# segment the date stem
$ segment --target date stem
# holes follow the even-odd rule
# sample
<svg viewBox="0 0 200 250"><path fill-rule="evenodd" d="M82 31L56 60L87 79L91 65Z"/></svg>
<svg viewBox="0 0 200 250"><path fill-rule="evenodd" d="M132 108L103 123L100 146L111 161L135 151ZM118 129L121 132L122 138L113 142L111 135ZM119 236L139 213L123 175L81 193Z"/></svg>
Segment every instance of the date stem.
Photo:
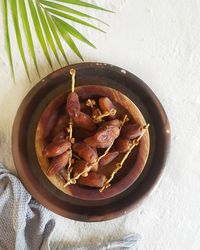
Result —
<svg viewBox="0 0 200 250"><path fill-rule="evenodd" d="M72 145L69 151L70 155L69 153L69 161L67 171L66 173L67 181L70 181L70 175L72 171ZM76 70L74 69L70 69L71 81L72 79L71 86L71 92L74 92L75 84L75 80ZM73 122L71 117L70 116L69 125L68 131L69 135L69 140L72 144L73 128Z"/></svg>
<svg viewBox="0 0 200 250"><path fill-rule="evenodd" d="M93 108L96 104L95 100L93 99L88 99L86 102L86 106L89 107L91 107L93 110Z"/></svg>
<svg viewBox="0 0 200 250"><path fill-rule="evenodd" d="M71 92L74 92L75 84L75 80L76 70L72 68L71 70L70 68L70 73L72 77L71 90Z"/></svg>
<svg viewBox="0 0 200 250"><path fill-rule="evenodd" d="M68 180L68 182L63 186L65 187L71 184L76 184L76 180L80 178L81 176L86 177L88 176L88 170L85 170L83 171L77 175L77 176L73 178Z"/></svg>
<svg viewBox="0 0 200 250"><path fill-rule="evenodd" d="M141 139L147 130L148 130L149 124L148 124L144 126L143 126L142 130L140 131L142 131L140 136L132 141L132 145L128 152L126 153L121 161L122 162L117 163L116 166L115 170L112 173L109 179L106 180L103 186L99 191L102 192L106 189L111 186L110 182L111 182L115 175L122 167L125 161L126 160L133 149L135 147L138 145Z"/></svg>
<svg viewBox="0 0 200 250"><path fill-rule="evenodd" d="M98 116L94 115L95 116L92 116L94 122L96 123L100 123L102 120L102 118L112 115L115 115L116 113L116 109L112 109L109 111L107 111Z"/></svg>

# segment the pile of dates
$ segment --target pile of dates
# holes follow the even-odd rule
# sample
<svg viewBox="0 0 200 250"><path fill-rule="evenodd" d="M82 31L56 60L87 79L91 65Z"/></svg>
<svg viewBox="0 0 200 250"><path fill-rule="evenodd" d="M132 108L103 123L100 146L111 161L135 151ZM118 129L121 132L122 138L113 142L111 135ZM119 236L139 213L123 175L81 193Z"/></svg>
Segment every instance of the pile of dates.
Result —
<svg viewBox="0 0 200 250"><path fill-rule="evenodd" d="M79 100L79 97L76 92L69 92L65 109L66 113L58 118L55 124L50 140L46 146L45 146L43 154L49 159L49 167L47 171L47 175L50 176L57 174L61 174L66 177L69 161L72 169L70 178L75 178L78 184L85 185L91 187L101 188L104 184L107 177L98 171L100 168L109 164L119 156L119 154L128 152L132 144L132 140L140 136L141 132L141 128L138 124L134 124L127 122L122 125L123 116L108 97L101 97L93 99ZM71 132L72 136L70 139L70 132L69 121L72 122ZM101 157L108 148L110 150L102 157Z"/></svg>

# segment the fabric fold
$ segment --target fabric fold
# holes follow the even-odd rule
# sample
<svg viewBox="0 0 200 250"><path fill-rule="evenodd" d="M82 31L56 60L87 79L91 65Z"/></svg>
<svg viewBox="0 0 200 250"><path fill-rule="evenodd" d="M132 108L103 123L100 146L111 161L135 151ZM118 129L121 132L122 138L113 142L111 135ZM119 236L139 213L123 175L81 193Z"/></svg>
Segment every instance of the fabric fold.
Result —
<svg viewBox="0 0 200 250"><path fill-rule="evenodd" d="M10 173L0 164L0 230L1 234L0 239L0 249L6 249L10 250L14 249L27 250L50 249L50 245L51 235L55 226L55 220L53 214L45 208L37 203L31 196L24 187L21 182L17 177Z"/></svg>
<svg viewBox="0 0 200 250"><path fill-rule="evenodd" d="M61 247L59 242L53 242L51 238L55 225L55 219L53 213L48 210L34 200L24 187L20 180L14 175L7 170L0 163L0 250L47 250L51 249L68 250L106 250L110 249L114 250L131 249L136 249L136 243L140 237L136 234L130 234L125 236L118 240L113 240L105 244L98 243L94 246L86 246L75 248ZM66 241L65 243L66 247L68 245Z"/></svg>

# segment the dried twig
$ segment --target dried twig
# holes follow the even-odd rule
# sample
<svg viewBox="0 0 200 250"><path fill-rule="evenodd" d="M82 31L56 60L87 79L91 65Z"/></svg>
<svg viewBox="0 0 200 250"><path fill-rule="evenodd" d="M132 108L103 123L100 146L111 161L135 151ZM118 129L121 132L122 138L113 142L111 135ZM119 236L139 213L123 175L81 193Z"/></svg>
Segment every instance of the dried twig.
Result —
<svg viewBox="0 0 200 250"><path fill-rule="evenodd" d="M115 115L117 111L115 110L117 109L111 109L109 112L107 111L98 116L94 115L92 116L93 120L95 123L99 123L102 122L102 118L112 115Z"/></svg>
<svg viewBox="0 0 200 250"><path fill-rule="evenodd" d="M70 175L72 171L72 146L70 149L69 161L66 175L67 179L68 182L70 179ZM72 144L73 141L73 137L72 139L73 133L73 122L71 117L70 116L69 124L69 128L67 129L69 134L69 140ZM72 92L74 92L75 84L75 77L76 71L75 69L71 69L70 71L71 77L72 75L71 91Z"/></svg>
<svg viewBox="0 0 200 250"><path fill-rule="evenodd" d="M95 100L93 99L88 99L85 104L86 104L87 107L91 107L93 109L96 104Z"/></svg>
<svg viewBox="0 0 200 250"><path fill-rule="evenodd" d="M144 134L147 130L149 126L149 124L148 124L146 125L142 128L142 130L141 135L137 138L132 141L132 145L128 152L125 155L121 161L122 162L117 163L116 166L115 170L112 173L109 179L106 180L102 188L98 190L101 192L111 186L110 182L111 182L115 175L122 167L125 161L135 146L137 146L139 143Z"/></svg>
<svg viewBox="0 0 200 250"><path fill-rule="evenodd" d="M73 178L69 180L68 181L64 186L65 187L71 184L76 184L76 180L80 178L81 176L85 177L88 176L88 170L87 169L83 171Z"/></svg>

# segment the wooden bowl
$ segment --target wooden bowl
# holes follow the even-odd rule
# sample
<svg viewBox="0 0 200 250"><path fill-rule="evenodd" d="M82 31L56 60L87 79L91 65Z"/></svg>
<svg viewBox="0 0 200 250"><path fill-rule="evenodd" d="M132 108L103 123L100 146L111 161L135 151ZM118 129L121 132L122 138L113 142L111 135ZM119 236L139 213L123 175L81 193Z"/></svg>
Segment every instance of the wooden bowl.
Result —
<svg viewBox="0 0 200 250"><path fill-rule="evenodd" d="M142 172L145 166L148 157L149 149L149 134L147 130L140 142L139 146L133 150L120 171L116 175L109 188L101 192L96 188L85 187L78 184L64 187L66 180L59 174L49 177L45 174L49 166L49 160L43 155L43 151L47 143L45 137L46 128L51 121L53 116L63 109L65 110L67 95L65 92L52 100L44 110L39 121L36 132L36 137L35 142L37 155L40 166L44 173L54 186L63 192L79 199L90 200L96 200L107 199L116 195L122 192L133 184ZM99 98L106 95L114 104L119 112L129 115L130 122L140 124L138 125L143 126L147 123L140 111L130 99L120 92L114 89L105 86L91 85L77 87L75 90L81 100L85 100L89 98ZM98 172L103 173L108 179L114 169L112 164L104 167L99 167ZM113 163L117 163L122 155L119 155L117 159Z"/></svg>
<svg viewBox="0 0 200 250"><path fill-rule="evenodd" d="M127 213L135 208L149 194L162 175L169 148L170 136L170 128L166 113L163 108L158 99L149 87L141 80L134 75L122 69L112 65L96 63L84 63L67 66L52 73L42 80L27 94L19 108L13 125L12 144L13 156L16 168L22 182L35 199L43 205L54 212L65 217L82 221L100 221L112 219ZM119 91L135 103L146 121L151 125L149 129L150 142L149 155L145 166L142 172L138 178L129 188L115 196L106 199L94 200L89 200L79 199L63 192L57 188L47 179L38 162L35 147L35 138L38 122L43 112L51 100L62 94L66 91L66 83L71 81L69 71L72 67L77 71L76 78L77 86L93 85L108 86Z"/></svg>

